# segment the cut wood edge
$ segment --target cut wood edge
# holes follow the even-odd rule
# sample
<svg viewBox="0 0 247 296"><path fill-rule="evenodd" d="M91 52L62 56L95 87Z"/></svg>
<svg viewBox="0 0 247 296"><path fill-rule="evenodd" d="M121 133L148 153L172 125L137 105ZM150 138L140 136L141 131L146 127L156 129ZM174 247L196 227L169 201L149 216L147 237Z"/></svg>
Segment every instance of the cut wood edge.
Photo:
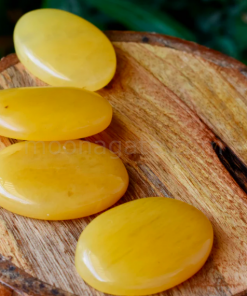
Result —
<svg viewBox="0 0 247 296"><path fill-rule="evenodd" d="M111 42L132 42L145 43L159 46L172 48L181 51L192 53L199 56L211 61L216 64L222 67L238 69L237 70L245 76L247 76L247 66L233 58L215 50L206 47L193 42L174 37L161 34L151 33L146 32L124 31L105 31L106 36L110 39ZM19 61L18 57L14 53L4 57L0 61L0 72L18 63Z"/></svg>
<svg viewBox="0 0 247 296"><path fill-rule="evenodd" d="M106 31L105 33L109 39L113 42L132 42L143 43L165 47L167 47L181 51L195 54L204 58L222 67L227 68L233 68L239 70L243 75L247 76L247 66L235 59L222 53L190 41L188 41L178 38L161 34L152 33L144 32L122 31Z"/></svg>
<svg viewBox="0 0 247 296"><path fill-rule="evenodd" d="M12 53L14 54L10 54L5 57L3 57L0 61L0 72L1 72L10 67L13 66L19 62L19 60L16 54Z"/></svg>
<svg viewBox="0 0 247 296"><path fill-rule="evenodd" d="M156 34L145 33L131 32L127 32L111 31L106 33L109 37L112 42L131 42L148 43L154 45L168 47L175 49L180 51L189 52L202 57L209 60L214 63L222 67L230 68L238 70L241 74L247 73L246 66L239 62L218 52L212 50L196 44L191 42L184 41L180 39L172 37ZM15 54L11 54L0 61L0 72L1 72L10 67L18 64L19 60ZM28 295L53 295L51 294L31 294L30 291ZM238 295L247 295L247 291L246 291ZM25 275L28 279L31 276L25 273ZM74 295L69 293L63 295Z"/></svg>

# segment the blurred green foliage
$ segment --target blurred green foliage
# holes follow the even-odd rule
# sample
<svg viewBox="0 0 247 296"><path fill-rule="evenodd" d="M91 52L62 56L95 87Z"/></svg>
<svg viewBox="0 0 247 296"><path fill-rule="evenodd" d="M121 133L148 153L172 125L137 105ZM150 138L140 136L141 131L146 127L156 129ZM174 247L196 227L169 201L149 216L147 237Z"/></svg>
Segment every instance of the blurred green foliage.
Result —
<svg viewBox="0 0 247 296"><path fill-rule="evenodd" d="M220 51L241 60L247 64L247 0L151 0L49 0L21 0L17 1L5 0L0 0L0 35L5 35L12 34L14 23L18 17L18 13L22 14L29 10L41 7L48 8L56 8L66 10L83 17L96 25L103 30L130 30L156 32L179 37L185 39L197 42ZM16 12L15 19L12 12L12 22L9 16L9 11Z"/></svg>

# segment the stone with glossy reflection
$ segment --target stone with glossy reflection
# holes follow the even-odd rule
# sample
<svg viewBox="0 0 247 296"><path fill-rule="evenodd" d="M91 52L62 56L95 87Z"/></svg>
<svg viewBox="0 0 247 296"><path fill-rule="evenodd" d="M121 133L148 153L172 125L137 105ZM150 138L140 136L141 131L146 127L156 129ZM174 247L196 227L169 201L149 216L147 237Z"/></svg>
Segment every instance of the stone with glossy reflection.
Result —
<svg viewBox="0 0 247 296"><path fill-rule="evenodd" d="M106 36L97 28L92 24L85 20L77 16L65 11L53 9L39 9L28 13L21 17L16 26L14 32L14 42L17 55L20 60L27 69L34 75L48 84L54 86L70 86L88 89L94 91L100 89L109 83L115 73L116 65L116 58L114 48Z"/></svg>
<svg viewBox="0 0 247 296"><path fill-rule="evenodd" d="M77 141L57 142L23 142L15 144L4 149L0 153L0 206L14 213L32 218L50 220L61 220L78 218L90 215L101 211L111 206L121 198L127 189L128 183L128 174L121 160L113 153L109 150L98 145L83 141Z"/></svg>
<svg viewBox="0 0 247 296"><path fill-rule="evenodd" d="M102 214L90 223L82 233L77 246L75 262L77 270L83 279L90 285L96 289L103 292L116 295L148 295L163 291L181 283L196 273L203 265L208 257L212 247L213 239L213 232L211 224L204 214L192 206L176 200L165 198L145 198L127 203L112 209Z"/></svg>
<svg viewBox="0 0 247 296"><path fill-rule="evenodd" d="M78 139L96 134L107 128L111 121L112 117L112 108L108 101L96 93L76 88L62 88L48 87L40 88L20 88L4 90L0 90L0 135L17 139L41 141Z"/></svg>

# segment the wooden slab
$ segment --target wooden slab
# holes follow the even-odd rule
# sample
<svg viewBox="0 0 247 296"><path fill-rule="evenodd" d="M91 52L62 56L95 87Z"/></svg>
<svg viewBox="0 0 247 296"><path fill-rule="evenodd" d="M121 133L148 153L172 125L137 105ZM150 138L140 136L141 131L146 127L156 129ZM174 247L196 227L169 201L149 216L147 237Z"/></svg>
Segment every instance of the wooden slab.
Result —
<svg viewBox="0 0 247 296"><path fill-rule="evenodd" d="M212 253L206 264L194 277L182 284L168 291L158 294L164 296L221 295L247 295L247 120L247 67L235 60L196 44L165 36L152 34L123 32L107 32L109 37L113 43L117 53L118 63L117 72L112 82L99 93L108 99L115 109L112 123L107 130L89 140L108 147L121 157L127 168L130 176L130 185L126 194L119 203L149 196L166 196L184 201L193 205L205 213L212 223L215 231L215 239ZM12 262L30 274L49 284L78 295L104 295L85 284L77 274L74 267L74 256L76 244L80 234L86 226L95 216L71 221L51 222L34 220L15 215L0 208L0 254L13 257ZM15 54L2 60L0 64L0 88L8 88L26 86L44 86L44 83L32 76L18 61ZM1 137L1 149L16 141ZM30 288L29 295L35 295Z"/></svg>

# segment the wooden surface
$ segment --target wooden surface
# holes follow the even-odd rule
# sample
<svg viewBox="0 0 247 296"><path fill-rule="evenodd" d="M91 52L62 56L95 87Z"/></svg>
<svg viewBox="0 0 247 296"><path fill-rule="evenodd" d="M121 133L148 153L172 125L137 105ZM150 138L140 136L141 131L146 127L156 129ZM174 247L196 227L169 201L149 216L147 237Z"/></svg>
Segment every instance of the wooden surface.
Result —
<svg viewBox="0 0 247 296"><path fill-rule="evenodd" d="M152 34L108 32L117 52L118 63L117 72L112 82L98 93L110 100L114 108L113 122L107 130L89 140L104 145L117 153L126 165L130 176L130 185L126 194L119 203L149 196L167 196L181 200L193 205L205 213L214 226L215 238L212 254L206 264L194 277L182 284L168 291L158 294L165 296L222 295L247 295L247 132L247 70L246 66L228 57L195 44L169 37ZM12 257L12 262L30 274L49 284L78 295L104 295L85 284L76 273L74 266L74 256L76 243L81 232L95 216L71 221L52 222L31 220L0 209L0 254ZM33 77L18 61L14 55L2 60L0 64L0 88L8 88L26 86L45 85L40 81ZM2 148L16 142L2 137L0 142ZM3 275L0 268L0 282Z"/></svg>

